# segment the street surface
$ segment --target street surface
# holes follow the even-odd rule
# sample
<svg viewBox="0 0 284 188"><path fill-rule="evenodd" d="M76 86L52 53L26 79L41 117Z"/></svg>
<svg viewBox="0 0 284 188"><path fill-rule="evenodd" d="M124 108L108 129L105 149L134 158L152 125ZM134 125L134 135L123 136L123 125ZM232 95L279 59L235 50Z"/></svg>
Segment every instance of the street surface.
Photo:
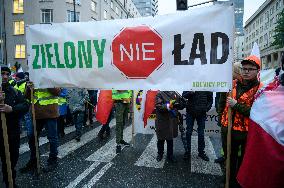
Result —
<svg viewBox="0 0 284 188"><path fill-rule="evenodd" d="M206 153L210 159L209 163L198 158L197 145L197 136L192 136L192 154L191 161L182 161L184 150L180 137L176 138L174 142L174 154L179 162L173 164L166 162L164 158L160 163L156 161L157 148L155 135L144 135L140 134L134 135L134 146L124 148L121 154L117 155L115 151L116 146L115 141L115 118L110 122L111 132L111 137L107 139L101 140L97 137L100 127L99 123L95 122L93 127L84 127L81 141L77 142L74 138L75 134L75 126L65 127L65 137L60 139L59 148L59 164L55 171L47 173L42 172L38 177L30 173L25 174L17 173L17 186L25 188L29 188L33 187L37 188L41 187L64 188L81 187L85 188L90 187L136 187L134 188L143 187L195 187L202 188L206 187L210 188L219 187L223 179L223 174L220 165L213 163L220 148L220 142L215 138L205 137L206 147ZM29 149L26 136L22 134L20 150L20 156L16 170L25 165L29 158ZM44 166L48 157L49 149L48 141L44 133L39 140L41 157L41 166ZM128 142L132 141L132 128L129 126L124 129L124 140Z"/></svg>

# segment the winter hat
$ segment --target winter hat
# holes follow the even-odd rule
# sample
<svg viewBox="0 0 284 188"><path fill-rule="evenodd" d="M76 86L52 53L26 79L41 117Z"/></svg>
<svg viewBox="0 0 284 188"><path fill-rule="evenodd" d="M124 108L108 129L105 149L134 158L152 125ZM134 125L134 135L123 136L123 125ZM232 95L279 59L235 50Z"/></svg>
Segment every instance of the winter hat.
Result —
<svg viewBox="0 0 284 188"><path fill-rule="evenodd" d="M25 78L25 74L22 72L20 72L16 74L16 78L17 77L21 79L24 79Z"/></svg>
<svg viewBox="0 0 284 188"><path fill-rule="evenodd" d="M4 71L9 72L10 75L11 73L11 71L9 67L5 65L1 65L1 72Z"/></svg>

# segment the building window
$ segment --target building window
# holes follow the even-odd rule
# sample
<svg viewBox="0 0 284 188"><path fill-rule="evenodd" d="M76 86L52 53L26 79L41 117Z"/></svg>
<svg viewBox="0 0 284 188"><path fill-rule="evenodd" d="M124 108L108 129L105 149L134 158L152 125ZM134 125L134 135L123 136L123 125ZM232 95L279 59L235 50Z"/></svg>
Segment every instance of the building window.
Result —
<svg viewBox="0 0 284 188"><path fill-rule="evenodd" d="M51 9L42 9L41 12L41 23L52 23L53 21L53 10Z"/></svg>
<svg viewBox="0 0 284 188"><path fill-rule="evenodd" d="M123 12L121 10L121 16L119 17L123 18Z"/></svg>
<svg viewBox="0 0 284 188"><path fill-rule="evenodd" d="M112 0L110 5L111 7L111 9L114 9L113 2Z"/></svg>
<svg viewBox="0 0 284 188"><path fill-rule="evenodd" d="M14 21L14 35L23 35L24 33L24 21Z"/></svg>
<svg viewBox="0 0 284 188"><path fill-rule="evenodd" d="M81 5L81 0L75 0L75 4L77 5ZM66 0L67 3L69 3L73 4L73 0Z"/></svg>
<svg viewBox="0 0 284 188"><path fill-rule="evenodd" d="M107 12L108 11L104 10L104 19L107 19Z"/></svg>
<svg viewBox="0 0 284 188"><path fill-rule="evenodd" d="M25 58L26 57L25 50L25 45L16 45L15 50L15 58Z"/></svg>
<svg viewBox="0 0 284 188"><path fill-rule="evenodd" d="M95 12L96 12L96 4L97 6L96 2L92 1L91 2L91 10Z"/></svg>
<svg viewBox="0 0 284 188"><path fill-rule="evenodd" d="M278 10L279 6L279 2L277 0L276 5L276 10Z"/></svg>
<svg viewBox="0 0 284 188"><path fill-rule="evenodd" d="M76 20L74 20L74 11L67 10L67 22L79 22L80 20L80 12L76 12Z"/></svg>
<svg viewBox="0 0 284 188"><path fill-rule="evenodd" d="M24 4L23 0L13 0L13 13L21 14L24 13Z"/></svg>
<svg viewBox="0 0 284 188"><path fill-rule="evenodd" d="M119 12L118 7L116 7L115 11L118 16Z"/></svg>

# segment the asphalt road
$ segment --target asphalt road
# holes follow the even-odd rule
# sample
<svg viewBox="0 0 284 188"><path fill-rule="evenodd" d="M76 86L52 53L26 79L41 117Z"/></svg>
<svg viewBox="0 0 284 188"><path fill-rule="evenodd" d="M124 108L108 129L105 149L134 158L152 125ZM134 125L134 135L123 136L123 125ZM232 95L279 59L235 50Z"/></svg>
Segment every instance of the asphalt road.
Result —
<svg viewBox="0 0 284 188"><path fill-rule="evenodd" d="M59 165L54 171L46 173L41 173L38 177L32 173L22 174L17 172L17 185L24 188L39 187L65 188L78 187L133 187L137 188L140 187L191 187L202 188L207 187L209 188L220 187L223 179L223 174L220 165L213 163L220 148L220 143L218 139L206 137L206 152L210 159L209 162L204 161L197 156L197 136L192 136L192 153L191 160L185 161L182 159L184 151L180 137L176 138L174 142L174 153L177 159L177 163L169 163L164 159L160 162L155 161L157 151L155 135L147 135L137 134L133 136L134 140L133 146L124 148L118 156L115 152L115 120L113 119L111 123L111 137L107 139L101 140L96 136L101 126L95 122L93 127L84 127L83 131L84 133L80 142L74 141L75 131L74 126L65 128L66 136L60 140L59 155ZM29 158L29 149L27 143L27 139L24 135L21 140L20 155L17 170L25 164ZM47 138L43 134L40 140L41 166L44 166L48 157L49 147ZM124 139L129 142L132 142L131 126L127 126L124 131Z"/></svg>

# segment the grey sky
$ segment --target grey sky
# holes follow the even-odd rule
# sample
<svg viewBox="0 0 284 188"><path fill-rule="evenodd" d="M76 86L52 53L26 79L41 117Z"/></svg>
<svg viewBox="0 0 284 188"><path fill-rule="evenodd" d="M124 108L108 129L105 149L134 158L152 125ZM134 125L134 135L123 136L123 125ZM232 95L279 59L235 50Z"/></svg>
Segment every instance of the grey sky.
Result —
<svg viewBox="0 0 284 188"><path fill-rule="evenodd" d="M265 1L266 0L244 0L244 22L259 8ZM158 0L159 12L157 13L161 15L163 14L174 13L176 10L176 0ZM188 4L190 5L208 1L209 0L188 0Z"/></svg>

